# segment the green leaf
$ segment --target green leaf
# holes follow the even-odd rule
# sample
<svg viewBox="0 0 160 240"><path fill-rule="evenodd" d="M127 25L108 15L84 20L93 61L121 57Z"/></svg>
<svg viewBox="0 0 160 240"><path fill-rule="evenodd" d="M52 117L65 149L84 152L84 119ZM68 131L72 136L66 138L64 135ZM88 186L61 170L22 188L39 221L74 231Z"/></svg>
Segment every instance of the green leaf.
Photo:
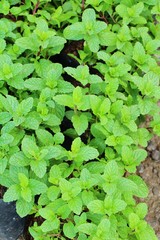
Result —
<svg viewBox="0 0 160 240"><path fill-rule="evenodd" d="M36 175L37 176L40 178L42 178L45 174L47 169L47 165L45 160L35 161L37 160L32 160L30 163L30 165L32 170Z"/></svg>
<svg viewBox="0 0 160 240"><path fill-rule="evenodd" d="M147 145L147 141L148 142L150 138L150 134L148 130L144 128L140 128L136 131L138 132L133 133L131 136L134 141L134 142L137 146L138 144L144 147L148 146Z"/></svg>
<svg viewBox="0 0 160 240"><path fill-rule="evenodd" d="M95 224L91 223L84 223L85 224L81 224L79 227L78 225L78 229L79 231L84 233L88 235L94 235L96 231L97 227Z"/></svg>
<svg viewBox="0 0 160 240"><path fill-rule="evenodd" d="M32 194L30 188L26 187L25 188L21 190L21 195L23 199L27 202L31 202L32 198Z"/></svg>
<svg viewBox="0 0 160 240"><path fill-rule="evenodd" d="M18 116L19 115L24 115L24 116L28 114L28 111L29 113L33 106L33 99L34 98L30 97L24 100L22 100L22 101L19 105L17 109Z"/></svg>
<svg viewBox="0 0 160 240"><path fill-rule="evenodd" d="M111 103L109 99L110 98L105 98L102 102L100 106L99 111L100 116L104 115L109 112L111 104Z"/></svg>
<svg viewBox="0 0 160 240"><path fill-rule="evenodd" d="M148 210L147 204L145 203L139 203L136 207L136 213L140 219L144 219L147 214Z"/></svg>
<svg viewBox="0 0 160 240"><path fill-rule="evenodd" d="M52 145L54 140L53 141L53 137L51 133L44 129L38 129L36 132L37 137L40 142L44 145L48 145L46 146L51 145Z"/></svg>
<svg viewBox="0 0 160 240"><path fill-rule="evenodd" d="M5 133L1 135L0 138L0 146L3 146L8 145L13 142L14 138L13 136L7 133Z"/></svg>
<svg viewBox="0 0 160 240"><path fill-rule="evenodd" d="M4 39L0 39L0 54L2 54L6 46L6 41Z"/></svg>
<svg viewBox="0 0 160 240"><path fill-rule="evenodd" d="M113 202L112 210L114 214L119 213L117 212L123 211L126 207L127 205L125 201L119 199L115 199Z"/></svg>
<svg viewBox="0 0 160 240"><path fill-rule="evenodd" d="M9 120L13 117L12 116L9 112L1 112L0 115L0 124L4 124L8 122L9 121L11 121Z"/></svg>
<svg viewBox="0 0 160 240"><path fill-rule="evenodd" d="M29 181L29 185L33 195L36 195L41 194L46 192L47 188L46 184L37 180L33 179L30 179Z"/></svg>
<svg viewBox="0 0 160 240"><path fill-rule="evenodd" d="M81 105L82 101L82 96L83 98L82 91L82 90L79 86L77 87L73 90L73 101L74 105L78 105L77 106Z"/></svg>
<svg viewBox="0 0 160 240"><path fill-rule="evenodd" d="M117 187L120 191L128 194L128 192L132 192L137 191L138 186L132 181L131 180L127 178L122 177L118 180Z"/></svg>
<svg viewBox="0 0 160 240"><path fill-rule="evenodd" d="M37 158L38 152L39 154L39 149L36 144L35 141L34 141L30 138L29 137L25 137L22 141L22 150L26 157L31 158Z"/></svg>
<svg viewBox="0 0 160 240"><path fill-rule="evenodd" d="M24 123L23 121L22 126L28 129L37 130L39 128L40 122L39 116L38 116L35 114L35 117L33 117L27 115L27 118L26 116ZM34 114L32 115L33 116L34 116Z"/></svg>
<svg viewBox="0 0 160 240"><path fill-rule="evenodd" d="M9 202L14 201L20 198L20 187L17 185L12 185L12 186L8 188L8 189L5 193L3 197L4 202Z"/></svg>
<svg viewBox="0 0 160 240"><path fill-rule="evenodd" d="M137 226L139 224L140 220L137 214L133 213L132 212L129 216L129 225L132 230L134 230Z"/></svg>
<svg viewBox="0 0 160 240"><path fill-rule="evenodd" d="M75 23L65 28L63 33L65 38L71 40L80 40L84 38L85 32L84 27L82 23L76 22L78 23Z"/></svg>
<svg viewBox="0 0 160 240"><path fill-rule="evenodd" d="M141 64L144 64L146 60L146 58L145 51L143 46L140 42L136 42L136 43L133 50L133 61L134 59L137 63Z"/></svg>
<svg viewBox="0 0 160 240"><path fill-rule="evenodd" d="M117 137L117 143L121 145L131 145L133 142L133 140L130 136L124 135L123 136Z"/></svg>
<svg viewBox="0 0 160 240"><path fill-rule="evenodd" d="M53 184L58 184L61 177L62 173L59 166L57 165L55 165L51 167L49 175L49 180L48 178L49 182L51 182ZM63 182L62 185L63 187Z"/></svg>
<svg viewBox="0 0 160 240"><path fill-rule="evenodd" d="M120 174L118 166L116 162L117 161L111 160L113 161L109 161L106 165L105 170L104 168L104 173L103 177L106 181L110 182L110 183L118 180L119 177L120 179Z"/></svg>
<svg viewBox="0 0 160 240"><path fill-rule="evenodd" d="M49 205L43 208L40 208L39 210L39 214L45 219L52 221L55 219L55 214L50 206Z"/></svg>
<svg viewBox="0 0 160 240"><path fill-rule="evenodd" d="M80 115L73 115L72 119L73 125L75 129L79 136L83 133L85 132L85 131L88 127L88 120L86 116L87 115L82 114Z"/></svg>
<svg viewBox="0 0 160 240"><path fill-rule="evenodd" d="M44 150L47 150L48 153L45 155L45 159L49 160L50 159L59 157L61 153L61 148L57 146L47 146L49 147L45 147Z"/></svg>
<svg viewBox="0 0 160 240"><path fill-rule="evenodd" d="M51 220L46 220L42 223L41 228L44 233L47 232L49 232L59 228L60 223L59 219L55 218L54 220L50 221Z"/></svg>
<svg viewBox="0 0 160 240"><path fill-rule="evenodd" d="M126 16L127 15L128 15L127 11L127 7L125 5L121 4L120 4L116 7L116 11L122 18Z"/></svg>
<svg viewBox="0 0 160 240"><path fill-rule="evenodd" d="M86 41L90 50L95 53L98 52L99 48L100 41L99 40L98 36L94 35L90 35L92 36L87 36L86 39Z"/></svg>
<svg viewBox="0 0 160 240"><path fill-rule="evenodd" d="M87 146L85 146L81 148L77 156L76 155L76 160L79 161L86 161L97 158L99 155L99 153L95 148Z"/></svg>
<svg viewBox="0 0 160 240"><path fill-rule="evenodd" d="M134 152L134 156L135 160L138 164L136 165L138 165L143 161L144 161L147 156L147 152L143 149L136 149Z"/></svg>
<svg viewBox="0 0 160 240"><path fill-rule="evenodd" d="M10 7L10 3L8 1L4 0L2 0L0 3L0 12L4 14L5 15L9 14Z"/></svg>
<svg viewBox="0 0 160 240"><path fill-rule="evenodd" d="M32 202L34 201L28 202L27 202L21 199L19 199L16 203L16 210L19 216L22 218L26 216L30 213L34 203Z"/></svg>
<svg viewBox="0 0 160 240"><path fill-rule="evenodd" d="M40 41L36 35L37 34L31 34L30 37L24 37L18 38L15 42L16 45L25 50L28 49L34 52L38 52L40 45Z"/></svg>
<svg viewBox="0 0 160 240"><path fill-rule="evenodd" d="M3 174L6 168L8 163L8 159L5 157L3 158L1 158L0 161L0 174Z"/></svg>
<svg viewBox="0 0 160 240"><path fill-rule="evenodd" d="M81 143L81 138L79 137L77 138L75 138L72 143L71 147L71 151L74 153L78 153L80 151Z"/></svg>
<svg viewBox="0 0 160 240"><path fill-rule="evenodd" d="M82 20L87 26L87 24L92 23L96 20L96 15L94 9L89 8L87 9L83 12L82 19Z"/></svg>
<svg viewBox="0 0 160 240"><path fill-rule="evenodd" d="M100 40L100 44L104 46L110 46L108 47L116 46L116 43L117 37L115 33L108 31L104 31L100 33L99 36Z"/></svg>
<svg viewBox="0 0 160 240"><path fill-rule="evenodd" d="M64 37L56 36L54 36L49 39L48 48L50 48L50 50L51 54L56 55L54 54L59 54L63 48L65 43L66 43L66 39L62 38Z"/></svg>
<svg viewBox="0 0 160 240"><path fill-rule="evenodd" d="M63 230L64 234L67 238L72 239L76 236L76 232L74 228L75 228L72 222L68 222L63 225Z"/></svg>
<svg viewBox="0 0 160 240"><path fill-rule="evenodd" d="M18 102L16 98L12 96L8 95L7 96L5 100L4 98L4 102L3 105L4 103L4 108L9 112L12 114L14 114L17 109L19 103Z"/></svg>
<svg viewBox="0 0 160 240"><path fill-rule="evenodd" d="M94 193L90 191L84 190L82 193L82 200L84 205L88 205L90 202L94 200Z"/></svg>
<svg viewBox="0 0 160 240"><path fill-rule="evenodd" d="M148 188L144 181L143 181L141 177L134 175L130 175L132 176L127 177L134 182L137 186L137 190L136 190L133 192L135 196L142 198L144 198L148 196Z"/></svg>
<svg viewBox="0 0 160 240"><path fill-rule="evenodd" d="M155 39L153 40L152 40L148 42L147 43L145 47L147 52L147 53L152 54L154 54L156 51L160 46L160 40L156 39Z"/></svg>
<svg viewBox="0 0 160 240"><path fill-rule="evenodd" d="M63 133L59 132L55 134L53 138L56 145L57 144L62 144L64 141L64 137Z"/></svg>
<svg viewBox="0 0 160 240"><path fill-rule="evenodd" d="M69 207L75 214L80 215L80 214L82 211L82 201L80 197L78 196L75 197L68 201L68 205Z"/></svg>
<svg viewBox="0 0 160 240"><path fill-rule="evenodd" d="M60 189L56 186L50 186L47 191L47 198L48 196L49 200L54 201L56 199L57 199L58 196L60 192Z"/></svg>
<svg viewBox="0 0 160 240"><path fill-rule="evenodd" d="M26 88L32 91L36 90L40 91L44 89L45 87L45 83L43 79L39 78L32 78L34 77L27 79L24 83L25 88Z"/></svg>
<svg viewBox="0 0 160 240"><path fill-rule="evenodd" d="M74 106L74 104L71 96L63 94L64 95L58 95L54 97L53 96L53 100L54 100L59 104L65 106L69 106L67 107L73 108Z"/></svg>
<svg viewBox="0 0 160 240"><path fill-rule="evenodd" d="M94 200L90 202L87 206L87 207L91 212L99 214L105 214L104 202L99 200Z"/></svg>

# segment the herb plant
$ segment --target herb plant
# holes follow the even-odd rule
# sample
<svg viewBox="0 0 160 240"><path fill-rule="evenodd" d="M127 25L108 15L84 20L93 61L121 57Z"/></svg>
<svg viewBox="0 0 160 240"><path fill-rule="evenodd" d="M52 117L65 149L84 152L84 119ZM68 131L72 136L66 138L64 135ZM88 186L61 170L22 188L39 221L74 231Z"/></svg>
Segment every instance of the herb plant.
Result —
<svg viewBox="0 0 160 240"><path fill-rule="evenodd" d="M147 207L146 203L137 203L135 199L148 197L148 189L145 183L136 173L137 166L146 158L147 153L144 149L153 134L160 135L160 123L158 102L160 95L159 79L160 73L160 68L158 64L158 49L160 45L160 6L157 0L142 1L112 0L88 0L80 2L76 0L56 1L46 0L42 1L32 0L27 1L11 0L1 0L0 5L0 122L1 129L0 144L0 184L7 188L3 198L5 202L16 201L17 213L22 217L32 214L42 221L35 221L33 226L28 229L34 239L41 240L57 239L100 240L156 240L157 238L152 228L146 222ZM151 119L149 128L140 126L147 114ZM65 54L71 56L67 66L63 64L63 59L57 61ZM77 61L77 67L73 67L70 61Z"/></svg>

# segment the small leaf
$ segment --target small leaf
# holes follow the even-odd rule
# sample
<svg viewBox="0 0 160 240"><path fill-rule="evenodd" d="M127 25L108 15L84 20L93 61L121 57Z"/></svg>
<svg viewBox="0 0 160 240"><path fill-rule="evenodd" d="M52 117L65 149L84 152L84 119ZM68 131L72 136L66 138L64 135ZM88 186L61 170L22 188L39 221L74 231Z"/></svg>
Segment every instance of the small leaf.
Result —
<svg viewBox="0 0 160 240"><path fill-rule="evenodd" d="M85 131L88 127L88 120L86 116L87 115L81 114L80 116L78 115L74 115L72 118L73 125L75 129L79 136L83 133L85 132Z"/></svg>
<svg viewBox="0 0 160 240"><path fill-rule="evenodd" d="M63 33L65 38L71 40L80 40L84 38L85 31L84 33L84 27L82 23L76 22L78 23L75 23L65 28Z"/></svg>
<svg viewBox="0 0 160 240"><path fill-rule="evenodd" d="M92 23L96 20L96 16L95 11L94 9L89 8L84 11L82 16L82 20L85 24Z"/></svg>
<svg viewBox="0 0 160 240"><path fill-rule="evenodd" d="M41 228L44 233L52 231L59 228L60 223L59 219L55 218L54 220L50 221L51 220L46 220L42 223Z"/></svg>
<svg viewBox="0 0 160 240"><path fill-rule="evenodd" d="M147 214L148 210L147 204L145 203L139 203L136 207L136 213L139 217L140 219L144 219Z"/></svg>
<svg viewBox="0 0 160 240"><path fill-rule="evenodd" d="M36 141L34 141L30 138L29 137L25 137L22 141L22 149L23 153L27 156L25 157L32 158L36 158L38 153L39 153L39 150L35 142Z"/></svg>
<svg viewBox="0 0 160 240"><path fill-rule="evenodd" d="M31 202L32 198L32 194L30 188L27 187L27 188L22 189L21 191L21 195L23 199L27 202Z"/></svg>
<svg viewBox="0 0 160 240"><path fill-rule="evenodd" d="M40 142L44 145L48 145L46 146L51 145L53 144L53 137L51 133L44 129L38 129L36 132L37 137Z"/></svg>
<svg viewBox="0 0 160 240"><path fill-rule="evenodd" d="M8 122L9 121L11 121L9 120L13 117L12 116L9 112L1 112L0 115L0 124L4 124Z"/></svg>
<svg viewBox="0 0 160 240"><path fill-rule="evenodd" d="M80 214L82 211L82 201L80 197L78 196L76 196L76 197L70 200L69 199L68 205L69 207L75 214L80 215Z"/></svg>
<svg viewBox="0 0 160 240"><path fill-rule="evenodd" d="M148 196L148 188L144 181L143 182L142 178L136 175L132 175L128 177L128 178L134 182L137 186L137 189L134 190L133 193L135 196L142 198L144 198Z"/></svg>
<svg viewBox="0 0 160 240"><path fill-rule="evenodd" d="M99 152L95 148L87 146L85 146L81 148L76 158L77 161L86 161L97 158L99 156Z"/></svg>
<svg viewBox="0 0 160 240"><path fill-rule="evenodd" d="M105 214L104 204L103 201L98 200L94 200L90 202L87 206L87 207L91 212L99 214Z"/></svg>
<svg viewBox="0 0 160 240"><path fill-rule="evenodd" d="M119 213L117 212L123 211L126 207L127 205L125 201L119 199L115 199L113 202L112 210L114 214Z"/></svg>
<svg viewBox="0 0 160 240"><path fill-rule="evenodd" d="M26 216L30 213L32 208L34 204L33 201L29 202L27 202L22 199L21 199L17 201L16 204L16 210L19 216L22 218Z"/></svg>
<svg viewBox="0 0 160 240"><path fill-rule="evenodd" d="M67 107L73 108L74 106L73 101L71 96L67 95L63 94L65 95L58 95L52 98L57 102L57 103L64 106L69 106Z"/></svg>
<svg viewBox="0 0 160 240"><path fill-rule="evenodd" d="M27 79L24 83L25 88L26 88L32 91L36 90L40 91L44 89L45 88L45 84L44 80L43 80L40 78L31 78Z"/></svg>
<svg viewBox="0 0 160 240"><path fill-rule="evenodd" d="M5 133L1 135L0 138L0 146L3 146L8 145L13 142L14 138L13 136L7 133Z"/></svg>
<svg viewBox="0 0 160 240"><path fill-rule="evenodd" d="M47 188L46 184L37 180L33 179L30 179L29 182L30 189L32 190L32 194L35 195L41 194L46 192Z"/></svg>
<svg viewBox="0 0 160 240"><path fill-rule="evenodd" d="M78 225L78 229L79 231L84 233L88 235L94 235L96 231L97 227L95 224L91 223L84 223L85 224L81 224L79 227Z"/></svg>
<svg viewBox="0 0 160 240"><path fill-rule="evenodd" d="M4 202L9 202L14 201L20 198L20 187L17 185L12 185L5 193L3 198Z"/></svg>
<svg viewBox="0 0 160 240"><path fill-rule="evenodd" d="M46 164L47 166L46 161L42 160L39 161L33 160L30 162L30 165L32 170L36 175L37 176L40 178L42 178L45 174L47 169Z"/></svg>
<svg viewBox="0 0 160 240"><path fill-rule="evenodd" d="M134 230L137 226L140 221L140 220L137 214L133 213L132 212L129 216L129 225L132 230Z"/></svg>
<svg viewBox="0 0 160 240"><path fill-rule="evenodd" d="M65 223L63 226L63 230L64 234L67 238L72 239L76 236L76 232L74 228L75 228L72 222L67 222L69 223Z"/></svg>

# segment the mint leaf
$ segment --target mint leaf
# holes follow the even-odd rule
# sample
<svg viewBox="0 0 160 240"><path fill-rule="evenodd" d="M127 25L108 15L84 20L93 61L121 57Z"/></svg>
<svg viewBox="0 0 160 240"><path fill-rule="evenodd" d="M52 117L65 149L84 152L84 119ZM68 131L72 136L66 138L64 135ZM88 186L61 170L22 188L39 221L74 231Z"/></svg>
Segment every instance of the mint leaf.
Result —
<svg viewBox="0 0 160 240"><path fill-rule="evenodd" d="M22 141L22 150L26 157L31 158L36 158L37 156L38 153L39 155L39 149L36 144L31 138L27 137L25 137Z"/></svg>
<svg viewBox="0 0 160 240"><path fill-rule="evenodd" d="M41 91L42 90L44 89L45 85L44 79L43 81L41 78L30 78L28 79L24 82L25 89L26 88L32 91L37 90Z"/></svg>
<svg viewBox="0 0 160 240"><path fill-rule="evenodd" d="M98 200L94 200L90 202L87 206L87 207L91 212L101 214L105 214L105 209L103 201Z"/></svg>
<svg viewBox="0 0 160 240"><path fill-rule="evenodd" d="M134 191L134 195L138 196L139 197L143 197L141 198L147 197L148 193L148 189L146 184L144 182L139 176L134 175L127 177L134 182L137 186L138 187L137 190Z"/></svg>
<svg viewBox="0 0 160 240"><path fill-rule="evenodd" d="M29 186L31 190L33 195L37 195L43 193L45 193L47 189L47 187L45 183L39 181L34 179L30 179L29 184Z"/></svg>
<svg viewBox="0 0 160 240"><path fill-rule="evenodd" d="M80 135L83 133L84 133L88 126L88 120L86 116L87 115L82 114L80 115L73 115L72 119L73 125L75 129L79 136Z"/></svg>
<svg viewBox="0 0 160 240"><path fill-rule="evenodd" d="M12 116L9 112L1 112L0 115L0 124L4 124L11 120Z"/></svg>
<svg viewBox="0 0 160 240"><path fill-rule="evenodd" d="M84 223L85 224L81 224L79 227L78 225L78 229L79 231L84 233L88 235L93 235L96 231L97 226L95 224L91 223Z"/></svg>
<svg viewBox="0 0 160 240"><path fill-rule="evenodd" d="M79 215L81 213L82 209L82 201L79 196L78 196L74 198L70 200L69 199L68 205L71 211L72 211L76 214Z"/></svg>
<svg viewBox="0 0 160 240"><path fill-rule="evenodd" d="M76 155L76 160L79 161L86 161L97 158L99 154L99 153L95 148L87 146L85 146L81 148L77 156Z"/></svg>
<svg viewBox="0 0 160 240"><path fill-rule="evenodd" d="M76 233L74 229L74 226L72 222L67 222L69 223L65 223L63 227L63 231L65 236L70 239L73 239L75 237Z"/></svg>
<svg viewBox="0 0 160 240"><path fill-rule="evenodd" d="M36 175L37 176L40 178L41 178L45 175L47 168L47 166L46 161L42 160L39 161L33 160L30 162L30 165L32 170Z"/></svg>
<svg viewBox="0 0 160 240"><path fill-rule="evenodd" d="M16 210L19 215L21 218L26 216L30 213L33 206L33 201L29 202L27 202L21 199L19 199L16 203Z"/></svg>
<svg viewBox="0 0 160 240"><path fill-rule="evenodd" d="M17 185L12 185L5 193L3 198L4 202L9 202L14 201L20 198L20 187Z"/></svg>

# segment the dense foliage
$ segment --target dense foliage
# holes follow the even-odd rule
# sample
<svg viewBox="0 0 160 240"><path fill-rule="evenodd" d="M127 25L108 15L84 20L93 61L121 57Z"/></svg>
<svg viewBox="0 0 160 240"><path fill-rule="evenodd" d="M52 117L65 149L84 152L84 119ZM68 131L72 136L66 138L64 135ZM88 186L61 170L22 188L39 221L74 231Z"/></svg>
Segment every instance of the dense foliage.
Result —
<svg viewBox="0 0 160 240"><path fill-rule="evenodd" d="M34 239L39 240L59 239L98 240L157 240L154 232L144 219L147 212L147 207L145 203L137 204L135 198L145 198L148 193L147 186L140 177L136 175L136 169L147 156L145 148L153 133L160 135L160 124L159 109L157 105L160 95L159 79L160 73L157 56L160 45L160 4L158 0L139 1L135 0L88 0L84 1L74 0L30 0L26 1L14 0L0 0L0 132L0 184L8 188L3 197L6 202L15 201L18 214L22 217L32 214L41 219L41 223L37 222L29 230ZM140 125L146 115L151 115L150 126L145 128ZM68 59L68 63L63 64L63 55ZM77 48L72 49L76 44Z"/></svg>

